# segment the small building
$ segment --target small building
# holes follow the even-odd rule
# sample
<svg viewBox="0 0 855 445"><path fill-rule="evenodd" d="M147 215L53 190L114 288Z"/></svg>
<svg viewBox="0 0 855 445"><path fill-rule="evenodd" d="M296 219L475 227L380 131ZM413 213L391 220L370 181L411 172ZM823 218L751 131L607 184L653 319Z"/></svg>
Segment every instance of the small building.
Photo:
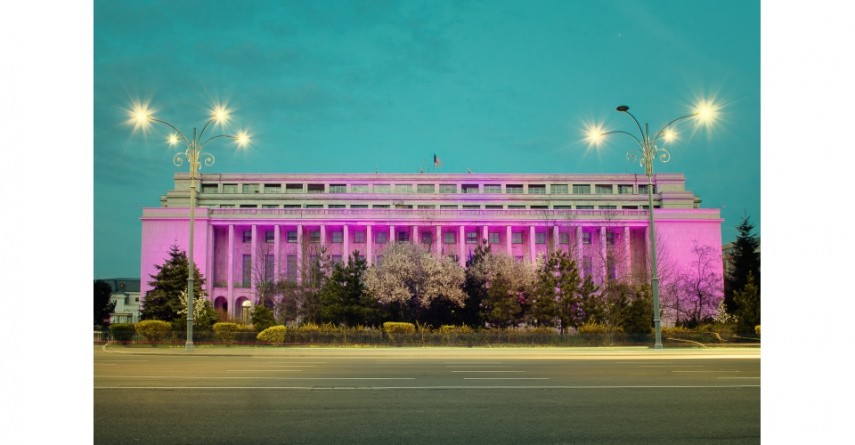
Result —
<svg viewBox="0 0 855 445"><path fill-rule="evenodd" d="M112 291L110 301L116 303L115 307L110 319L111 323L134 323L140 320L140 279L136 278L110 278L108 279L100 279L110 284Z"/></svg>

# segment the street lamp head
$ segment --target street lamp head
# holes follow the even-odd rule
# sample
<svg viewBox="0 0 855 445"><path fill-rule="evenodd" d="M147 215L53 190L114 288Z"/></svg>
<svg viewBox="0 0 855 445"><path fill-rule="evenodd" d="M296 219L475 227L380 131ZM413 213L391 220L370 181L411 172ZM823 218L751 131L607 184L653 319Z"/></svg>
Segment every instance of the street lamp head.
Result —
<svg viewBox="0 0 855 445"><path fill-rule="evenodd" d="M153 119L153 111L149 109L147 104L135 102L129 112L130 120L129 118L128 123L134 126L134 131L141 129L144 131L150 127Z"/></svg>
<svg viewBox="0 0 855 445"><path fill-rule="evenodd" d="M237 144L241 148L246 148L251 142L251 136L245 131L241 131L236 134L234 138Z"/></svg>
<svg viewBox="0 0 855 445"><path fill-rule="evenodd" d="M706 100L702 100L695 106L694 115L699 124L708 126L713 124L718 117L718 113L719 107L714 102Z"/></svg>
<svg viewBox="0 0 855 445"><path fill-rule="evenodd" d="M629 110L629 106L623 105L619 105L621 106L616 107L616 110L620 112L626 112Z"/></svg>
<svg viewBox="0 0 855 445"><path fill-rule="evenodd" d="M606 134L603 128L599 125L590 125L586 130L586 139L590 147L591 146L598 146L602 144L605 138Z"/></svg>
<svg viewBox="0 0 855 445"><path fill-rule="evenodd" d="M217 104L212 110L212 120L217 124L224 125L229 122L230 116L230 111L223 105Z"/></svg>

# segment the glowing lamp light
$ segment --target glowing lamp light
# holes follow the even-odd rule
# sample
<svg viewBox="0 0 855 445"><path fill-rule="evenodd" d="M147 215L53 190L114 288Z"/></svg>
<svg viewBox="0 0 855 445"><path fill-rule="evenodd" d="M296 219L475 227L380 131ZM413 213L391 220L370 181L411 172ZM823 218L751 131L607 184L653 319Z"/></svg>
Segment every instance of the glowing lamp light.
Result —
<svg viewBox="0 0 855 445"><path fill-rule="evenodd" d="M670 143L676 140L678 136L676 131L672 129L667 129L663 132L662 137L662 139L666 142Z"/></svg>
<svg viewBox="0 0 855 445"><path fill-rule="evenodd" d="M133 125L135 131L139 129L145 130L151 127L153 111L150 110L146 104L135 103L129 113L130 117L129 123Z"/></svg>
<svg viewBox="0 0 855 445"><path fill-rule="evenodd" d="M230 112L225 106L221 105L216 105L212 111L212 119L217 123L222 125L227 123L230 117Z"/></svg>
<svg viewBox="0 0 855 445"><path fill-rule="evenodd" d="M605 138L605 132L601 126L597 125L591 125L586 131L586 139L590 145L594 146L598 146L602 144Z"/></svg>
<svg viewBox="0 0 855 445"><path fill-rule="evenodd" d="M236 134L235 139L236 143L240 148L244 148L248 146L251 142L251 138L249 134L245 131L241 131Z"/></svg>
<svg viewBox="0 0 855 445"><path fill-rule="evenodd" d="M698 122L704 125L710 125L714 123L718 116L718 106L711 101L703 100L697 104L694 110L694 113Z"/></svg>
<svg viewBox="0 0 855 445"><path fill-rule="evenodd" d="M180 136L174 133L173 133L168 136L167 141L170 145L175 146L179 144L180 142Z"/></svg>

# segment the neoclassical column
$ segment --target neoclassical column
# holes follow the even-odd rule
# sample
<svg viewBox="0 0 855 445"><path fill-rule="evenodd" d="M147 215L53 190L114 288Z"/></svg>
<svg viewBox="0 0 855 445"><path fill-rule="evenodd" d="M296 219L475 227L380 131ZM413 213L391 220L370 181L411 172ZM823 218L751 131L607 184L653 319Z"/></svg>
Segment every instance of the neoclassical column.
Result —
<svg viewBox="0 0 855 445"><path fill-rule="evenodd" d="M629 226L625 226L623 230L624 257L624 262L625 272L627 276L631 275L632 271L632 255L630 235L630 230Z"/></svg>
<svg viewBox="0 0 855 445"><path fill-rule="evenodd" d="M558 225L554 225L552 229L552 240L553 252L557 252L560 248L560 233Z"/></svg>
<svg viewBox="0 0 855 445"><path fill-rule="evenodd" d="M327 247L326 242L326 225L321 223L320 228L320 238L319 245L325 247Z"/></svg>
<svg viewBox="0 0 855 445"><path fill-rule="evenodd" d="M608 255L606 239L606 227L602 225L599 229L600 255L602 259L602 265L600 269L602 274L602 282L605 283L608 281L607 254Z"/></svg>
<svg viewBox="0 0 855 445"><path fill-rule="evenodd" d="M506 239L507 253L508 255L513 257L512 244L512 228L510 225L506 226Z"/></svg>
<svg viewBox="0 0 855 445"><path fill-rule="evenodd" d="M436 224L435 228L436 236L436 240L434 244L434 254L437 258L441 257L442 247L442 240L441 236L442 232L442 226Z"/></svg>
<svg viewBox="0 0 855 445"><path fill-rule="evenodd" d="M233 223L228 226L228 237L227 260L227 300L230 310L233 309L234 301L234 249L234 235L235 231Z"/></svg>
<svg viewBox="0 0 855 445"><path fill-rule="evenodd" d="M373 226L367 224L366 229L366 257L367 265L370 266L373 264L373 232L372 230Z"/></svg>
<svg viewBox="0 0 855 445"><path fill-rule="evenodd" d="M419 227L418 225L414 225L413 227L412 225L412 242L416 244L420 244L419 233Z"/></svg>
<svg viewBox="0 0 855 445"><path fill-rule="evenodd" d="M249 271L250 291L252 295L256 295L256 280L253 279L253 270L263 271L263 268L257 269L259 266L257 255L258 249L257 225L253 224L251 227L251 262ZM265 265L260 267L265 267ZM266 260L266 258L262 260Z"/></svg>
<svg viewBox="0 0 855 445"><path fill-rule="evenodd" d="M304 253L303 248L303 225L298 223L297 228L297 264L296 279L297 283L301 283L302 279L302 273L303 257Z"/></svg>
<svg viewBox="0 0 855 445"><path fill-rule="evenodd" d="M277 224L274 227L274 248L274 280L278 280L281 270L281 253L280 234L281 226Z"/></svg>
<svg viewBox="0 0 855 445"><path fill-rule="evenodd" d="M488 226L484 225L486 226L482 226L482 233L481 240L479 240L478 245L482 244L482 239L485 243L486 241L489 245L489 235Z"/></svg>
<svg viewBox="0 0 855 445"><path fill-rule="evenodd" d="M349 228L347 224L343 224L343 234L342 255L342 259L344 265L348 264L350 254L349 239Z"/></svg>
<svg viewBox="0 0 855 445"><path fill-rule="evenodd" d="M574 242L575 250L575 254L579 270L582 270L583 259L584 257L583 253L582 234L582 226L575 226L575 237Z"/></svg>
<svg viewBox="0 0 855 445"><path fill-rule="evenodd" d="M465 257L465 226L461 225L459 227L458 247L458 262L461 267L465 267L466 258Z"/></svg>
<svg viewBox="0 0 855 445"><path fill-rule="evenodd" d="M396 239L395 232L395 227L392 225L390 225L389 228L389 236L388 243L394 243Z"/></svg>
<svg viewBox="0 0 855 445"><path fill-rule="evenodd" d="M534 225L530 225L529 228L529 259L532 265L534 265L536 256L535 251L535 242L536 238L535 235L536 231Z"/></svg>

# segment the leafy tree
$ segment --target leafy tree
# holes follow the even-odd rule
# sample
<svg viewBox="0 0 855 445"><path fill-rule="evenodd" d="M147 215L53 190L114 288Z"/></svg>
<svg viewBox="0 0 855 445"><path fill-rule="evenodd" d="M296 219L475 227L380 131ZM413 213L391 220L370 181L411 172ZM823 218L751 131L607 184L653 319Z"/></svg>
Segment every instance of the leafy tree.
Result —
<svg viewBox="0 0 855 445"><path fill-rule="evenodd" d="M154 266L159 270L155 275L150 275L151 280L147 283L153 288L146 292L140 315L141 320L155 319L166 321L173 321L181 318L182 305L180 296L182 291L187 291L188 263L186 253L173 244L169 252L169 256L163 264ZM203 296L204 279L194 265L194 296Z"/></svg>
<svg viewBox="0 0 855 445"><path fill-rule="evenodd" d="M466 295L464 302L464 307L459 311L460 317L460 323L470 326L482 326L484 321L481 315L481 309L482 303L487 297L486 292L485 279L483 275L476 273L482 266L487 256L491 255L491 246L485 242L483 244L479 244L467 262L467 266L465 272L465 279L463 288Z"/></svg>
<svg viewBox="0 0 855 445"><path fill-rule="evenodd" d="M201 293L199 294L194 294L194 317L193 324L195 329L202 331L210 331L215 323L219 322L219 315L214 308L212 303ZM180 331L186 329L187 323L187 315L188 311L187 294L186 290L182 290L179 294L179 299L181 304L181 308L178 312L179 317L172 320L173 330Z"/></svg>
<svg viewBox="0 0 855 445"><path fill-rule="evenodd" d="M530 298L535 281L535 275L529 263L519 262L512 257L503 252L495 253L484 250L483 255L478 261L473 261L469 269L471 283L480 285L483 297L480 303L480 314L482 319L490 324L502 327L514 326L523 320L526 310L530 304Z"/></svg>
<svg viewBox="0 0 855 445"><path fill-rule="evenodd" d="M749 273L746 284L743 289L735 293L735 302L738 308L736 314L738 331L743 334L754 333L754 327L760 324L761 320L760 315L760 293L759 286L755 284L754 278L753 274Z"/></svg>
<svg viewBox="0 0 855 445"><path fill-rule="evenodd" d="M640 339L643 336L649 334L653 325L652 315L652 298L648 285L638 288L622 283L614 283L604 290L604 295L606 302L605 320L607 325L621 330Z"/></svg>
<svg viewBox="0 0 855 445"><path fill-rule="evenodd" d="M256 331L262 332L269 327L276 325L276 321L272 310L263 304L260 304L253 307L251 314L251 322Z"/></svg>
<svg viewBox="0 0 855 445"><path fill-rule="evenodd" d="M743 290L747 284L749 274L753 276L759 299L760 289L760 255L758 251L760 243L759 238L752 234L754 226L749 220L749 216L745 216L737 227L738 235L734 243L730 262L732 266L725 280L725 306L728 313L738 313L738 304L735 300L736 292Z"/></svg>
<svg viewBox="0 0 855 445"><path fill-rule="evenodd" d="M693 328L704 321L710 321L716 316L718 305L722 298L722 276L716 272L722 263L716 249L709 246L703 246L695 245L692 250L693 254L692 267L679 275L676 285L676 298L663 298L663 306L675 311L678 323Z"/></svg>
<svg viewBox="0 0 855 445"><path fill-rule="evenodd" d="M110 325L110 316L115 309L116 301L110 301L112 290L111 286L106 281L100 280L94 280L94 325L105 327Z"/></svg>
<svg viewBox="0 0 855 445"><path fill-rule="evenodd" d="M448 257L435 258L422 246L410 243L395 243L385 248L383 261L375 266L366 270L364 283L366 292L380 304L386 307L396 319L411 321L425 321L424 316L435 300L444 300L457 307L463 307L465 295L462 290L465 274L463 269Z"/></svg>
<svg viewBox="0 0 855 445"><path fill-rule="evenodd" d="M598 294L599 290L598 286L594 284L592 276L588 275L582 281L577 289L576 294L579 307L581 311L580 318L577 325L588 323L605 323L608 307L606 301Z"/></svg>

